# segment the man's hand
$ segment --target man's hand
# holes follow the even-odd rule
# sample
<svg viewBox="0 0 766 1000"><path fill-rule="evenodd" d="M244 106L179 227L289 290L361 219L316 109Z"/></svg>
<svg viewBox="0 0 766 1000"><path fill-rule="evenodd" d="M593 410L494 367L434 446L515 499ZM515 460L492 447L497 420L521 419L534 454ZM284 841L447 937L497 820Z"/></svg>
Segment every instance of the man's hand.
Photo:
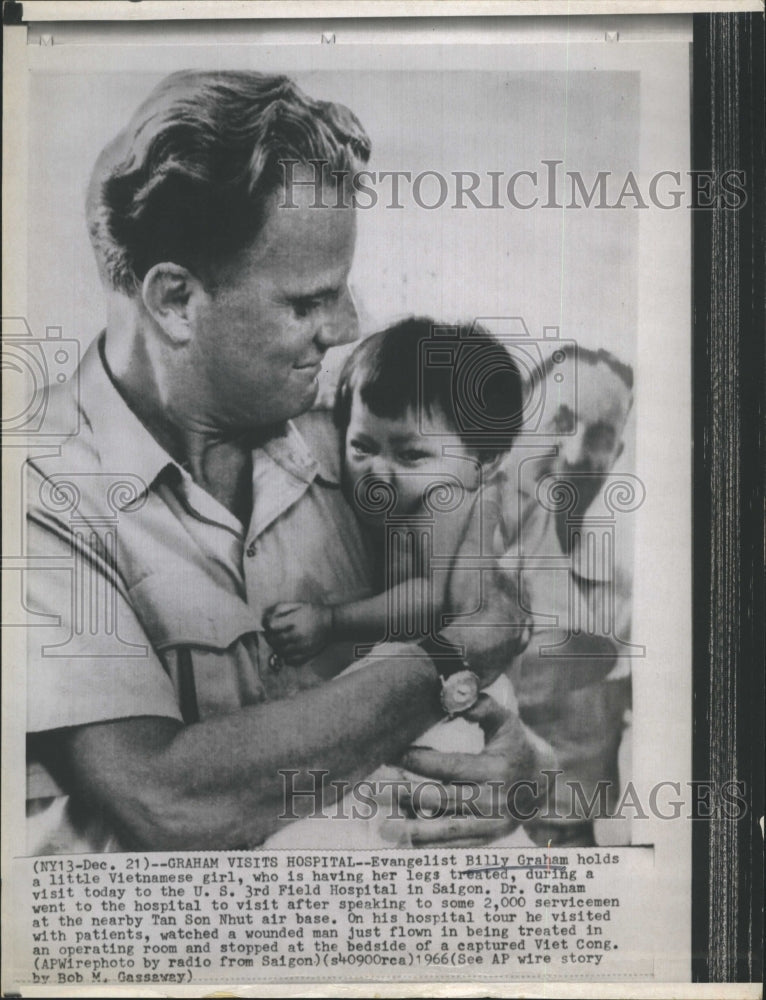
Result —
<svg viewBox="0 0 766 1000"><path fill-rule="evenodd" d="M450 581L450 607L456 611L466 609L463 614L455 614L451 623L440 630L440 635L448 641L463 648L470 667L480 678L482 687L486 687L510 668L513 662L529 641L530 625L518 587L518 575L509 573L496 566L482 571L478 587L475 579L454 569Z"/></svg>
<svg viewBox="0 0 766 1000"><path fill-rule="evenodd" d="M268 610L263 616L263 625L268 643L279 654L287 665L298 666L315 656L329 643L332 637L332 609L328 606L314 604L282 603Z"/></svg>
<svg viewBox="0 0 766 1000"><path fill-rule="evenodd" d="M459 541L445 587L443 623L438 632L446 640L462 648L471 668L480 678L482 687L486 687L507 670L529 641L530 630L528 604L520 587L520 574L501 565L497 558L504 556L508 541L501 527L502 515L496 489L482 489L477 496L463 536ZM475 565L479 556L481 569Z"/></svg>
<svg viewBox="0 0 766 1000"><path fill-rule="evenodd" d="M524 820L532 819L548 785L541 769L555 767L555 758L549 747L534 737L515 714L505 709L484 693L473 708L463 713L463 717L480 725L485 735L485 750L479 754L442 752L420 747L411 747L402 758L403 777L411 782L411 790L400 792L401 804L417 814L415 819L396 819L389 821L390 833L398 840L405 839L415 845L449 842L453 846L476 846L511 832ZM445 782L442 788L428 780L414 796L412 790L426 778Z"/></svg>

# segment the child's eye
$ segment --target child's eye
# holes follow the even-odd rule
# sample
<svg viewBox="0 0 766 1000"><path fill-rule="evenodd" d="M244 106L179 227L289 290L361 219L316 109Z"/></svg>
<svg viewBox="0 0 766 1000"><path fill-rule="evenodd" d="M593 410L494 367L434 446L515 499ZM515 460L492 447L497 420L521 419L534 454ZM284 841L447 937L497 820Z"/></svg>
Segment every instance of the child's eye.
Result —
<svg viewBox="0 0 766 1000"><path fill-rule="evenodd" d="M349 442L349 447L352 454L357 457L366 456L372 454L373 450L371 446L366 442L354 439Z"/></svg>

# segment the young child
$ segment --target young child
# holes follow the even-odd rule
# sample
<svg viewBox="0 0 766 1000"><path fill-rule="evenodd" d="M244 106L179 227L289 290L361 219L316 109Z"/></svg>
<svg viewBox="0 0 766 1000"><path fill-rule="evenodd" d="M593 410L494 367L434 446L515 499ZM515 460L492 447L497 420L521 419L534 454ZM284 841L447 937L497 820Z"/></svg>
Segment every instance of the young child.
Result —
<svg viewBox="0 0 766 1000"><path fill-rule="evenodd" d="M268 610L263 620L267 641L288 665L298 665L317 655L330 641L349 640L369 645L386 640L416 641L437 633L450 609L447 591L456 551L480 555L507 549L506 529L492 495L496 471L521 423L522 385L518 369L503 345L482 327L439 327L452 335L435 339L433 320L409 318L363 340L346 361L337 390L334 418L341 440L344 493L370 535L376 555L377 592L371 597L346 604L282 603ZM481 601L480 572L466 570L466 586L471 573ZM432 348L442 356L441 364L432 359Z"/></svg>

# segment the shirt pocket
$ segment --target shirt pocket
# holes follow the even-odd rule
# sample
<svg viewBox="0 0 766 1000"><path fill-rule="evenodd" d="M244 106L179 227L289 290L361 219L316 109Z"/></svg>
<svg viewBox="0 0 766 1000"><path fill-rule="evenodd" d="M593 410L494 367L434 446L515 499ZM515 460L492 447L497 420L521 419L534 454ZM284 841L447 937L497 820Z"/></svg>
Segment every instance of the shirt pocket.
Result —
<svg viewBox="0 0 766 1000"><path fill-rule="evenodd" d="M252 609L235 594L213 581L197 578L192 574L166 574L158 573L145 578L130 591L130 600L164 666L174 685L184 721L190 723L234 711L245 705L263 701L266 695L259 668L259 624Z"/></svg>

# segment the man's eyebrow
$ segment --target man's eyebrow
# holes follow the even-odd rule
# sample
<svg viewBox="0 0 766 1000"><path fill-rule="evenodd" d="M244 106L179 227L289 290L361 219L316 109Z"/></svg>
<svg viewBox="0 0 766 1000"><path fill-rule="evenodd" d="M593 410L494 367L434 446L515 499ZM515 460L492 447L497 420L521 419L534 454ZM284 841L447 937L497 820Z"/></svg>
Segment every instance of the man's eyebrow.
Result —
<svg viewBox="0 0 766 1000"><path fill-rule="evenodd" d="M293 302L308 301L336 296L340 291L340 284L328 284L309 291L286 292L284 297L286 301Z"/></svg>

